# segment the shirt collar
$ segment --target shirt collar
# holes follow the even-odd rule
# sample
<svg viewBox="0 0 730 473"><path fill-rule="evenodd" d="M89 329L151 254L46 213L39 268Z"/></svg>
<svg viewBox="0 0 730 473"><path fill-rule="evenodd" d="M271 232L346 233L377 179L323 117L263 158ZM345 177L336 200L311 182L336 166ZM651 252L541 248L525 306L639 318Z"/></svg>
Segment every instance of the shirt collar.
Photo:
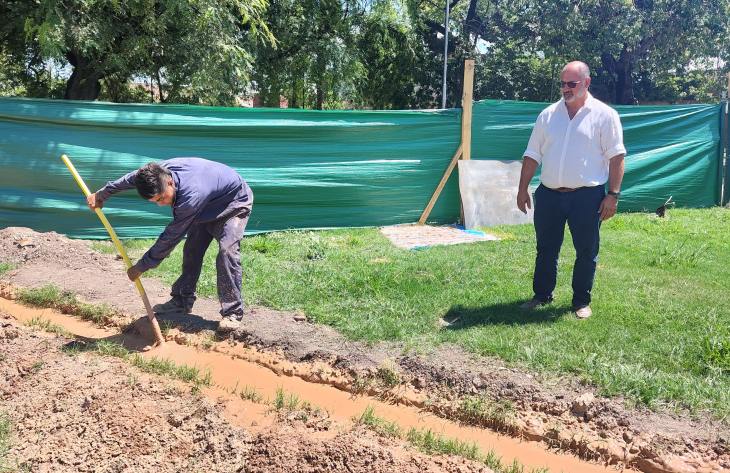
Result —
<svg viewBox="0 0 730 473"><path fill-rule="evenodd" d="M580 113L584 109L590 111L595 104L596 100L591 93L587 91L587 96L586 100L584 104L579 111ZM559 102L559 106L567 113L567 105L565 104L565 100L562 96Z"/></svg>

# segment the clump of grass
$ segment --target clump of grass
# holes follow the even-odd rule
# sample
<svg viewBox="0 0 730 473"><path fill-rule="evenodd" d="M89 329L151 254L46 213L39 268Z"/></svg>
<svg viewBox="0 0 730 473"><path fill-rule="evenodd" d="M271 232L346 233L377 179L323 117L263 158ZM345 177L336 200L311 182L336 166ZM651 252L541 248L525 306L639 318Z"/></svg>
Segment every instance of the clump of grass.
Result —
<svg viewBox="0 0 730 473"><path fill-rule="evenodd" d="M386 420L375 415L374 410L372 406L368 406L359 418L355 418L353 419L356 424L367 426L379 434L391 438L402 438L402 432L400 428L396 423Z"/></svg>
<svg viewBox="0 0 730 473"><path fill-rule="evenodd" d="M406 438L409 442L425 453L430 455L437 454L443 454L460 456L475 461L481 460L482 456L478 446L474 443L464 442L457 439L448 438L434 432L429 429L423 430L412 428L407 433Z"/></svg>
<svg viewBox="0 0 730 473"><path fill-rule="evenodd" d="M14 265L10 264L11 263L0 262L0 276L5 273L13 269L14 269Z"/></svg>
<svg viewBox="0 0 730 473"><path fill-rule="evenodd" d="M469 424L495 426L502 429L512 427L511 419L515 409L509 401L500 401L496 402L484 396L466 396L460 400L456 408L456 417L460 420Z"/></svg>
<svg viewBox="0 0 730 473"><path fill-rule="evenodd" d="M319 235L313 232L306 232L307 237L304 242L305 254L307 260L320 260L325 258L327 251L327 245Z"/></svg>
<svg viewBox="0 0 730 473"><path fill-rule="evenodd" d="M198 386L210 386L212 383L212 376L210 371L206 371L203 375L197 367L193 367L186 365L179 365L168 359L163 359L155 357L149 359L141 357L138 353L131 356L131 364L146 372L161 375L172 377Z"/></svg>
<svg viewBox="0 0 730 473"><path fill-rule="evenodd" d="M73 335L61 326L53 323L49 320L42 317L36 316L23 323L27 326L32 328L36 328L43 331L53 333L60 336L68 338L73 338Z"/></svg>
<svg viewBox="0 0 730 473"><path fill-rule="evenodd" d="M310 416L317 418L323 417L324 411L318 407L313 406L310 402L301 400L295 393L286 393L282 388L278 388L272 402L273 410L279 415L286 415L288 420L299 420L304 422L308 421ZM244 393L242 392L242 398Z"/></svg>
<svg viewBox="0 0 730 473"><path fill-rule="evenodd" d="M239 394L242 399L251 401L255 403L260 403L263 401L263 397L254 387L246 385L242 389Z"/></svg>
<svg viewBox="0 0 730 473"><path fill-rule="evenodd" d="M355 394L361 394L366 393L372 382L372 378L365 376L356 375L353 380L351 386L352 392Z"/></svg>
<svg viewBox="0 0 730 473"><path fill-rule="evenodd" d="M253 238L247 247L259 253L264 254L270 254L275 255L282 249L283 245L280 241L271 237L267 235L262 235Z"/></svg>
<svg viewBox="0 0 730 473"><path fill-rule="evenodd" d="M161 320L159 321L160 331L164 338L165 336L166 338L170 331L174 326L173 323L167 320Z"/></svg>
<svg viewBox="0 0 730 473"><path fill-rule="evenodd" d="M707 336L702 340L701 349L701 358L704 365L708 370L718 370L726 373L730 373L730 337L717 335Z"/></svg>
<svg viewBox="0 0 730 473"><path fill-rule="evenodd" d="M287 394L282 388L278 388L276 392L273 404L274 409L278 412L283 410L289 412L296 410L299 407L300 401L299 397L296 394L292 393Z"/></svg>
<svg viewBox="0 0 730 473"><path fill-rule="evenodd" d="M88 320L101 325L109 325L114 318L121 315L118 311L104 304L99 305L82 302L77 299L76 295L69 291L65 291L53 285L47 285L39 288L21 289L18 294L18 300L27 304L39 307L50 308L56 309L63 313L78 316L84 320Z"/></svg>
<svg viewBox="0 0 730 473"><path fill-rule="evenodd" d="M380 380L384 387L389 388L387 389L393 388L401 384L402 379L397 367L392 361L386 359L379 367L375 376Z"/></svg>

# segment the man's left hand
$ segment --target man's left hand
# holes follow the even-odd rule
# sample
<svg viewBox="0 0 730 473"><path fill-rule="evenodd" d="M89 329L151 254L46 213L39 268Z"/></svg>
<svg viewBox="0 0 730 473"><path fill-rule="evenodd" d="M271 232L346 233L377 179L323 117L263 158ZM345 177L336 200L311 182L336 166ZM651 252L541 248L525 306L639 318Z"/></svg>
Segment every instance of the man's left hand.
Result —
<svg viewBox="0 0 730 473"><path fill-rule="evenodd" d="M127 271L128 278L132 281L136 280L142 275L144 271L140 270L136 265L132 265Z"/></svg>
<svg viewBox="0 0 730 473"><path fill-rule="evenodd" d="M602 201L599 208L600 217L601 221L608 220L616 214L618 203L618 199L614 196L610 195L606 195Z"/></svg>

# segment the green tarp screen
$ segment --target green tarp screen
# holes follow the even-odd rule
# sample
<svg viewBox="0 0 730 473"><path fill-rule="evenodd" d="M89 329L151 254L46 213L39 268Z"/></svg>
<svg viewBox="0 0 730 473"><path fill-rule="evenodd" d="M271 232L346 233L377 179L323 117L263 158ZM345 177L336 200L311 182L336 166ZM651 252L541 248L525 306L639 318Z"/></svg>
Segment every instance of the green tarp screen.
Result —
<svg viewBox="0 0 730 473"><path fill-rule="evenodd" d="M92 190L147 162L178 156L197 156L222 162L236 169L251 185L255 198L249 228L251 232L295 228L321 228L383 225L416 221L460 142L460 110L422 111L314 111L226 108L173 105L136 105L0 98L0 227L27 226L39 231L55 231L75 237L93 238L106 236L95 215L88 210L77 186L58 156L66 152ZM720 105L666 107L620 107L629 152L623 209L639 210L656 208L670 194L682 206L697 207L715 205L719 194ZM537 114L546 104L482 100L474 105L472 158L477 159L519 159ZM106 203L105 212L121 237L156 237L170 218L170 211L145 202L132 191L119 194ZM459 211L456 177L450 180L429 219L443 224L456 221Z"/></svg>

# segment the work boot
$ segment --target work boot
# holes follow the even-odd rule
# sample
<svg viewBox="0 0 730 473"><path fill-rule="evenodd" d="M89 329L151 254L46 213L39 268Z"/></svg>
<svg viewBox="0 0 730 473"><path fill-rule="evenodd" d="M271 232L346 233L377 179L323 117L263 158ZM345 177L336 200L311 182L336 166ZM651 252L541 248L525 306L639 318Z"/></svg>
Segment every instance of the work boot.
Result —
<svg viewBox="0 0 730 473"><path fill-rule="evenodd" d="M239 328L241 324L241 320L234 315L227 315L229 316L224 316L221 320L219 324L218 331L221 332L226 333L235 331Z"/></svg>
<svg viewBox="0 0 730 473"><path fill-rule="evenodd" d="M539 307L547 305L551 303L552 301L550 300L544 301L537 298L534 298L522 304L519 307L524 310L533 310Z"/></svg>
<svg viewBox="0 0 730 473"><path fill-rule="evenodd" d="M153 306L153 311L158 314L169 313L179 313L190 314L192 311L192 305L188 305L184 304L177 298L174 297L164 303Z"/></svg>
<svg viewBox="0 0 730 473"><path fill-rule="evenodd" d="M586 319L590 317L591 317L592 313L590 306L585 306L575 310L576 317L579 319Z"/></svg>

